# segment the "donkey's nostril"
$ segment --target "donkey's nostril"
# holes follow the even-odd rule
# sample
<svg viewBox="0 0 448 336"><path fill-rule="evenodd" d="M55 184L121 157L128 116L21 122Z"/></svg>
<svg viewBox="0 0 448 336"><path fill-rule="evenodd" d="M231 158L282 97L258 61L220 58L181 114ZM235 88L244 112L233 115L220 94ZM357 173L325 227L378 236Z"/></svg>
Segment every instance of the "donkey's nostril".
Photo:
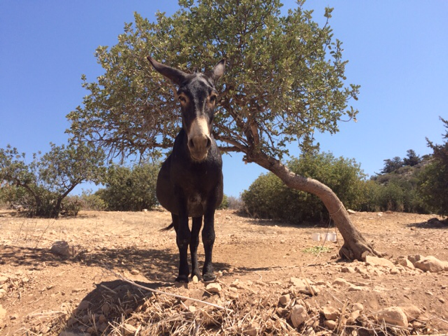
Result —
<svg viewBox="0 0 448 336"><path fill-rule="evenodd" d="M207 137L206 148L210 148L211 146L211 141L210 137Z"/></svg>
<svg viewBox="0 0 448 336"><path fill-rule="evenodd" d="M193 139L190 139L189 142L189 146L190 148L194 148L194 143Z"/></svg>

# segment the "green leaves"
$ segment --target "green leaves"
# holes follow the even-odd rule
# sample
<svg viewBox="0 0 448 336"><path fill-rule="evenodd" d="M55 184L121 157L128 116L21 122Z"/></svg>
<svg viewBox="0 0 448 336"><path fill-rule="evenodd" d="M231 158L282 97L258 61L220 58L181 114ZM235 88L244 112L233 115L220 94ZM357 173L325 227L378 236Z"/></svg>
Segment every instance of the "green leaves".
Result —
<svg viewBox="0 0 448 336"><path fill-rule="evenodd" d="M9 186L14 188L8 196L8 201L17 202L28 207L30 215L46 217L58 217L63 199L80 183L84 181L91 181L98 183L104 173L103 163L105 154L100 150L81 144L73 144L58 146L51 144L51 150L40 157L34 154L32 163L27 164L25 160L25 154L20 155L16 149L9 146L5 149L0 149L0 181L6 182Z"/></svg>
<svg viewBox="0 0 448 336"><path fill-rule="evenodd" d="M159 61L186 71L196 68L207 73L221 58L226 58L228 63L225 75L218 89L222 92L219 109L214 128L215 136L222 146L245 153L249 161L261 153L279 159L287 152L286 145L294 141L306 151L314 146L312 142L314 130L334 133L338 131L338 122L342 119L354 119L358 111L347 105L350 98L357 99L360 86L345 83L345 67L347 62L342 59L342 43L334 37L328 22L322 27L312 20L312 11L303 11L299 5L283 17L280 12L281 4L278 0L232 0L228 1L210 0L191 1L181 0L179 11L170 17L158 12L154 24L136 13L134 23L125 25L124 33L119 36L119 42L111 48L98 47L96 55L105 72L96 82L82 84L89 92L82 105L68 115L72 123L70 131L74 136L108 150L111 155L146 155L154 150L170 148L181 125L179 109L174 97L175 88L151 69L145 57L149 55ZM332 10L326 8L325 16L329 21Z"/></svg>

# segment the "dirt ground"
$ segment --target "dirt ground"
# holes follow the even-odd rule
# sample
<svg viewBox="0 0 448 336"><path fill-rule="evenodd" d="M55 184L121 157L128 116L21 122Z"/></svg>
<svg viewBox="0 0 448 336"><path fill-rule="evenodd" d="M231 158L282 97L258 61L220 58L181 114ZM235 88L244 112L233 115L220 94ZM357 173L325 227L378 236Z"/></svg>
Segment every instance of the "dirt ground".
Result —
<svg viewBox="0 0 448 336"><path fill-rule="evenodd" d="M273 221L250 219L230 210L218 211L216 215L216 240L214 248L214 264L218 277L214 285L191 281L188 285L176 284L178 257L174 231L161 232L170 222L170 214L164 211L133 212L81 212L77 218L64 218L56 220L22 218L12 211L0 211L0 335L118 335L187 334L233 335L358 334L448 334L448 270L437 272L425 272L410 265L397 265L400 256L434 256L443 261L448 261L448 227L445 222L429 220L436 216L396 213L354 213L351 218L367 240L374 243L376 249L386 253L394 265L378 265L372 262L345 262L340 260L337 253L343 242L338 232L336 242L314 241L313 233L337 232L332 228L312 226L297 227ZM406 312L406 322L393 322L377 317L387 309L393 310L397 307ZM69 244L61 256L50 249L56 241L64 241ZM154 293L130 284L127 279L154 290L184 296L179 299L162 293ZM304 306L305 322L297 322L295 315L300 309ZM199 249L200 264L204 259L202 243Z"/></svg>

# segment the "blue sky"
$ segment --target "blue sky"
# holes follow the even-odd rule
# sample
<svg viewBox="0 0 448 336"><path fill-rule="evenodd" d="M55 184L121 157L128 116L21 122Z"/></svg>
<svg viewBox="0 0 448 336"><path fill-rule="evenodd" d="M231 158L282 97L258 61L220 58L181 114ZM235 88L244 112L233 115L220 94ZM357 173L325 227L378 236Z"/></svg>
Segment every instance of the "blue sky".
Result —
<svg viewBox="0 0 448 336"><path fill-rule="evenodd" d="M334 36L343 42L345 59L350 60L346 70L347 82L362 85L359 100L352 103L359 111L358 122L340 123L340 133L335 135L321 134L315 135L323 151L330 151L338 157L354 158L368 175L372 175L382 169L384 159L397 156L404 157L408 149L414 149L418 155L428 154L425 137L442 144L443 125L438 116L448 118L447 102L448 94L448 19L448 0L421 1L409 0L379 1L339 0L308 0L303 7L315 10L314 17L317 22L324 23L323 13L326 6L335 7L330 24L334 31ZM81 98L88 93L81 86L81 75L85 74L90 82L103 73L94 56L95 50L100 45L113 46L117 41L117 36L123 32L124 22L133 22L134 11L153 21L157 10L171 14L178 10L177 0L153 1L121 0L73 1L41 0L0 0L0 149L10 144L31 158L33 152L50 150L50 143L65 144L68 136L63 132L70 126L65 116L83 102ZM224 156L225 191L227 195L238 196L264 170L254 164L243 164L241 155ZM295 1L283 1L285 10L295 6ZM83 184L77 191L92 186ZM292 155L299 156L299 150L293 150Z"/></svg>

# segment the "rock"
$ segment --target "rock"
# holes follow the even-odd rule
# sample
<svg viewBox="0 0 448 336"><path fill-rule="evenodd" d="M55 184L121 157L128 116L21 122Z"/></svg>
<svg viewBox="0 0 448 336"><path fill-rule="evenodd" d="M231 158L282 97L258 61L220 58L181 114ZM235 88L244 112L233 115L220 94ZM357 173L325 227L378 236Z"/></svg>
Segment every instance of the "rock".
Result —
<svg viewBox="0 0 448 336"><path fill-rule="evenodd" d="M308 315L306 309L301 305L296 305L292 308L291 313L291 321L294 327L294 328L298 328L299 326L305 322L308 317Z"/></svg>
<svg viewBox="0 0 448 336"><path fill-rule="evenodd" d="M344 279L342 278L337 278L333 281L333 285L340 286L351 286L353 285Z"/></svg>
<svg viewBox="0 0 448 336"><path fill-rule="evenodd" d="M408 258L409 262L410 260L412 264L415 264L415 262L420 260L424 258L423 256L419 255L409 255Z"/></svg>
<svg viewBox="0 0 448 336"><path fill-rule="evenodd" d="M365 288L361 286L360 286L353 285L349 287L348 290L350 292L358 291L362 291L366 289Z"/></svg>
<svg viewBox="0 0 448 336"><path fill-rule="evenodd" d="M433 256L428 256L415 262L414 265L415 267L424 271L436 272L440 272L446 270L448 270L448 262L439 260Z"/></svg>
<svg viewBox="0 0 448 336"><path fill-rule="evenodd" d="M390 307L380 311L376 314L375 319L380 323L385 322L389 324L395 325L400 327L407 328L408 324L408 320L406 315L400 307Z"/></svg>
<svg viewBox="0 0 448 336"><path fill-rule="evenodd" d="M337 320L340 315L339 311L335 308L331 306L325 306L327 307L323 307L322 312L326 319L329 320Z"/></svg>
<svg viewBox="0 0 448 336"><path fill-rule="evenodd" d="M354 268L348 266L344 266L341 268L341 272L346 273L355 273L355 272Z"/></svg>
<svg viewBox="0 0 448 336"><path fill-rule="evenodd" d="M133 269L129 272L133 275L137 275L140 274L140 271L136 270L137 269Z"/></svg>
<svg viewBox="0 0 448 336"><path fill-rule="evenodd" d="M199 283L199 279L197 275L194 275L192 278L192 282L195 284Z"/></svg>
<svg viewBox="0 0 448 336"><path fill-rule="evenodd" d="M104 303L101 308L101 309L105 316L106 314L106 316L110 313L111 309L110 305L108 303Z"/></svg>
<svg viewBox="0 0 448 336"><path fill-rule="evenodd" d="M397 264L401 265L405 267L413 269L415 268L412 262L405 256L400 256L397 260Z"/></svg>
<svg viewBox="0 0 448 336"><path fill-rule="evenodd" d="M55 242L54 242L50 250L52 253L63 257L70 257L70 249L69 244L65 241L57 241Z"/></svg>
<svg viewBox="0 0 448 336"><path fill-rule="evenodd" d="M2 285L8 281L9 279L9 277L5 276L0 276L0 285Z"/></svg>
<svg viewBox="0 0 448 336"><path fill-rule="evenodd" d="M244 335L253 336L257 336L259 333L260 326L256 323L252 323L248 328L244 330Z"/></svg>
<svg viewBox="0 0 448 336"><path fill-rule="evenodd" d="M347 212L351 215L358 213L357 212L353 210L349 209L347 209Z"/></svg>
<svg viewBox="0 0 448 336"><path fill-rule="evenodd" d="M337 325L337 322L333 320L326 320L325 322L324 320L324 325L327 329L332 330L336 329Z"/></svg>
<svg viewBox="0 0 448 336"><path fill-rule="evenodd" d="M355 310L351 312L347 320L347 323L350 324L355 324L360 314L360 310Z"/></svg>
<svg viewBox="0 0 448 336"><path fill-rule="evenodd" d="M372 256L368 255L367 257L366 255L366 263L367 265L376 266L380 266L387 267L393 269L395 268L395 266L390 260L382 258Z"/></svg>
<svg viewBox="0 0 448 336"><path fill-rule="evenodd" d="M286 295L282 295L279 299L279 303L284 306L288 305L291 300L290 294L284 294Z"/></svg>
<svg viewBox="0 0 448 336"><path fill-rule="evenodd" d="M315 286L311 286L311 282L309 280L305 279L301 279L293 277L291 277L290 281L298 292L301 293L309 295L316 295L318 294L320 290L316 287Z"/></svg>
<svg viewBox="0 0 448 336"><path fill-rule="evenodd" d="M220 293L222 289L219 283L211 283L206 286L206 290L211 293L215 294L219 294Z"/></svg>
<svg viewBox="0 0 448 336"><path fill-rule="evenodd" d="M362 311L364 310L364 306L360 303L355 303L352 305L352 309L353 311L357 310Z"/></svg>
<svg viewBox="0 0 448 336"><path fill-rule="evenodd" d="M7 312L2 306L1 304L0 306L0 322L1 324L4 320L6 316Z"/></svg>
<svg viewBox="0 0 448 336"><path fill-rule="evenodd" d="M91 303L92 302L86 301L88 300L85 300L81 301L76 309L78 312L84 310L88 309Z"/></svg>
<svg viewBox="0 0 448 336"><path fill-rule="evenodd" d="M422 312L419 308L413 305L408 305L410 306L404 306L400 307L405 314L409 322L416 320Z"/></svg>

